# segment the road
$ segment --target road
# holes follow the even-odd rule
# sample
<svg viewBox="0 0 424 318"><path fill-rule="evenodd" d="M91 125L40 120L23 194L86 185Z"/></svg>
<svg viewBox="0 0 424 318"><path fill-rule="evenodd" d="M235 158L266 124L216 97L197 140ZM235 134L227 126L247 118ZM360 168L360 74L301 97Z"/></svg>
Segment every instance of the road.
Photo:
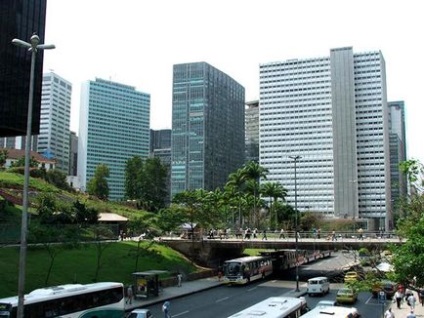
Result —
<svg viewBox="0 0 424 318"><path fill-rule="evenodd" d="M254 283L244 286L222 286L177 299L171 300L171 311L172 317L191 318L199 317L204 318L225 318L268 297L279 296L293 289L294 282L291 287L287 285L287 282L271 280L264 282ZM381 317L382 309L382 304L379 304L377 299L372 298L371 293L363 292L359 294L358 300L354 305L359 311L363 318L372 318ZM310 308L315 307L318 301L326 299L331 300L335 300L337 291L341 284L331 284L331 290L328 295L311 297L305 295L306 300ZM149 307L155 317L159 317L163 316L160 303Z"/></svg>
<svg viewBox="0 0 424 318"><path fill-rule="evenodd" d="M266 298L273 296L279 296L291 290L295 287L295 282L272 279L267 281L254 282L251 284L243 286L223 286L201 292L180 298L171 301L171 311L172 317L190 318L194 317L209 318L225 318ZM341 268L345 267L354 257L354 255L340 253L333 257L319 262L302 267L300 271L301 277L313 275L329 275L335 272L335 278L340 272ZM371 293L364 292L359 294L358 302L355 305L364 318L373 318L381 316L382 304L379 304L377 299L371 298ZM313 308L319 300L328 299L335 300L337 291L344 284L336 283L331 283L331 290L329 294L324 296L314 297L305 296L309 307ZM148 307L156 317L164 316L161 310L161 305L158 304ZM301 288L306 285L303 280L300 283Z"/></svg>

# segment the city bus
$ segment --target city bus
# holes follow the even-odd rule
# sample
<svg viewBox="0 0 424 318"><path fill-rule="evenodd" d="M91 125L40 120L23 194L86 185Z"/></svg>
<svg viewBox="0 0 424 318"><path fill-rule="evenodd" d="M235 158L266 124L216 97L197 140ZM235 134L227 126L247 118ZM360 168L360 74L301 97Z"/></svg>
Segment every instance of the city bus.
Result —
<svg viewBox="0 0 424 318"><path fill-rule="evenodd" d="M252 281L263 278L273 273L272 258L269 256L246 256L225 261L223 265L223 269L224 273L223 278L224 283L231 284L246 284Z"/></svg>
<svg viewBox="0 0 424 318"><path fill-rule="evenodd" d="M100 282L85 285L81 284L69 284L37 289L24 296L24 318L31 318L57 317L70 318L90 318L94 317L101 318L120 318L124 317L125 311L125 305L124 288L123 284L114 282ZM18 295L6 298L0 299L1 317L6 317L17 318Z"/></svg>
<svg viewBox="0 0 424 318"><path fill-rule="evenodd" d="M316 307L310 311L300 317L303 318L319 318L324 317L351 318L355 318L360 317L358 310L354 307L348 308L350 307L330 306L318 306L320 307Z"/></svg>
<svg viewBox="0 0 424 318"><path fill-rule="evenodd" d="M294 297L284 297L271 297L264 300L256 304L228 317L229 318L246 318L251 317L274 318L296 318L301 317L302 314L306 313L308 309L306 301L303 297L298 298Z"/></svg>

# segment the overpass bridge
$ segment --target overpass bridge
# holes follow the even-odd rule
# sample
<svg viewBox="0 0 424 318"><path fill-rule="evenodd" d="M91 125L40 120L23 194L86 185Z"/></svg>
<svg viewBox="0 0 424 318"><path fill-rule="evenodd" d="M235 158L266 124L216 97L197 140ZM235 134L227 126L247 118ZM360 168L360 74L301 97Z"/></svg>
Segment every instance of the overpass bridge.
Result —
<svg viewBox="0 0 424 318"><path fill-rule="evenodd" d="M223 260L237 257L242 255L245 249L266 249L271 250L296 249L296 244L299 250L320 251L339 251L343 250L347 251L358 250L361 248L367 248L371 253L382 251L387 248L390 244L399 245L404 243L404 240L392 237L386 238L366 238L362 239L354 237L353 238L339 237L335 240L330 240L323 238L319 239L315 238L301 238L297 240L291 237L282 239L274 238L269 238L265 241L260 238L245 239L239 238L221 238L210 239L206 238L194 239L187 239L176 237L161 237L161 242L180 252L198 263L210 266L217 263L222 263Z"/></svg>

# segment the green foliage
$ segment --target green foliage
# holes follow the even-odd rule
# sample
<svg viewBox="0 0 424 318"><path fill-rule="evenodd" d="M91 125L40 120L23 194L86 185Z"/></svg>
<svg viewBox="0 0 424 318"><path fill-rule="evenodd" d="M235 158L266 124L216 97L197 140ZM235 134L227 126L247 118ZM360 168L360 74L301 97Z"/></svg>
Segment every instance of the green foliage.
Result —
<svg viewBox="0 0 424 318"><path fill-rule="evenodd" d="M393 253L392 261L395 267L396 279L400 282L408 282L416 275L418 286L424 286L424 217L423 217L414 224L410 224L409 228L404 230L405 235L407 236L407 240L402 245L394 247L391 249Z"/></svg>
<svg viewBox="0 0 424 318"><path fill-rule="evenodd" d="M51 193L46 192L39 194L36 198L36 210L41 220L41 222L47 223L51 218L56 211L56 199L55 195Z"/></svg>
<svg viewBox="0 0 424 318"><path fill-rule="evenodd" d="M83 244L75 247L63 246L55 258L48 282L49 286L72 283L91 283L94 279L97 262L97 249L96 244ZM118 281L126 284L133 283L132 275L137 258L137 242L124 241L109 244L102 254L101 267L97 277L97 281ZM179 269L187 274L196 271L196 267L179 253L161 244L144 241L139 244L141 248L137 271L155 270L172 270ZM51 263L51 259L45 246L29 246L27 258L27 271L25 288L27 293L37 288L45 287L46 273ZM17 295L18 277L19 247L10 247L1 249L1 260L8 260L0 263L0 271L2 275L2 282L0 286L0 298Z"/></svg>
<svg viewBox="0 0 424 318"><path fill-rule="evenodd" d="M363 247L364 248L360 248L358 251L358 255L361 257L362 256L370 256L371 254L369 250L367 248Z"/></svg>
<svg viewBox="0 0 424 318"><path fill-rule="evenodd" d="M75 222L80 225L94 224L98 222L99 214L98 210L95 208L89 207L85 204L77 200L73 203L73 207Z"/></svg>
<svg viewBox="0 0 424 318"><path fill-rule="evenodd" d="M69 185L66 180L66 174L56 169L51 169L46 172L45 179L48 183L55 185L57 188L68 191L72 191L72 189Z"/></svg>
<svg viewBox="0 0 424 318"><path fill-rule="evenodd" d="M137 200L140 207L153 212L157 212L165 206L165 198L167 194L167 185L166 185L168 170L161 162L159 158L147 158L144 162L140 157L136 156L127 161L125 171L125 195L128 200Z"/></svg>
<svg viewBox="0 0 424 318"><path fill-rule="evenodd" d="M0 170L3 169L5 164L8 157L8 151L7 149L4 149L0 150Z"/></svg>
<svg viewBox="0 0 424 318"><path fill-rule="evenodd" d="M16 161L11 164L11 167L24 167L25 165L25 156L23 156ZM39 166L39 162L33 157L31 157L29 161L29 167L35 168Z"/></svg>
<svg viewBox="0 0 424 318"><path fill-rule="evenodd" d="M90 195L93 195L97 197L101 200L107 200L109 195L109 188L108 184L107 179L109 176L109 169L105 164L101 164L96 167L96 169L93 178L89 180L88 184L87 185L87 190Z"/></svg>

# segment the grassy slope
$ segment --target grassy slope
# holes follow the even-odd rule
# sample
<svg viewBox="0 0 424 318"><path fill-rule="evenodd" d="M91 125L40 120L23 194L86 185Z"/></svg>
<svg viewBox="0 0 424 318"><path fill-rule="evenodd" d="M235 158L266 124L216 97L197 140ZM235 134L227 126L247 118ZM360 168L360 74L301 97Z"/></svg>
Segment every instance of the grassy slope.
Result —
<svg viewBox="0 0 424 318"><path fill-rule="evenodd" d="M45 247L29 247L28 251L26 271L26 292L47 285L51 286L59 284L76 282L85 283L92 282L95 276L97 253L96 247L92 245L85 245L77 249L60 249L55 260L48 284L44 284L50 264L50 257ZM173 271L179 270L188 273L195 271L195 267L179 253L161 245L156 244L139 258L137 270L135 267L136 259L137 243L124 241L109 244L103 254L102 266L99 273L98 281L117 281L125 283L131 283L131 272L155 269L165 269ZM58 194L62 200L65 195L71 201L81 198L90 206L96 207L101 212L113 212L130 218L141 217L152 217L151 213L138 210L111 202L91 201L81 195L76 195L64 192L41 180L30 178L30 187L39 191L47 191ZM0 271L2 279L0 286L0 298L17 294L19 259L19 247L0 247ZM21 188L23 184L23 175L16 174L0 171L0 188ZM7 208L6 215L0 220L7 229L11 231L11 224L16 224L19 231L21 207ZM147 242L142 245L147 247ZM6 229L2 229L4 235Z"/></svg>
<svg viewBox="0 0 424 318"><path fill-rule="evenodd" d="M193 272L197 269L178 252L156 243L146 250L150 242L142 242L144 249L138 261L138 267L136 268L137 243L128 241L108 243L103 253L98 281L116 281L126 283L132 283L131 272L155 269L161 270L180 271L187 273ZM26 292L30 291L40 287L76 282L81 283L92 283L95 276L97 257L96 245L84 245L79 248L67 249L60 247L53 247L58 253L55 259L49 281L45 284L47 274L51 259L45 247L29 247L28 251L26 271ZM19 259L19 247L2 247L0 251L0 273L2 273L2 281L0 285L0 298L17 294Z"/></svg>

